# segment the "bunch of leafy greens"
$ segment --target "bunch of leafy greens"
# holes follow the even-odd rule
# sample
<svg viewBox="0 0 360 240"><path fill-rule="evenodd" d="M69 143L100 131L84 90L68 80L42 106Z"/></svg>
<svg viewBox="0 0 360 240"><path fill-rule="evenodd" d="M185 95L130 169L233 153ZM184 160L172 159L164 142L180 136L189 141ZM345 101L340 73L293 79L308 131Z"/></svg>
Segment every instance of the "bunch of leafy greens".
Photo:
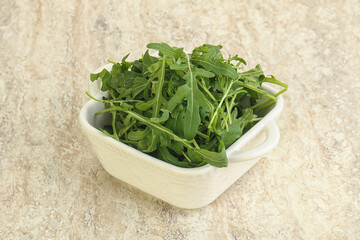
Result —
<svg viewBox="0 0 360 240"><path fill-rule="evenodd" d="M228 165L228 161L225 150L240 137L260 119L256 113L274 104L277 96L287 90L287 85L277 80L272 76L266 77L259 64L253 69L241 72L242 66L247 64L241 57L235 56L224 59L220 51L221 46L217 46L205 44L194 49L191 54L186 54L182 48L172 47L165 43L151 43L146 46L159 51L158 57L151 56L147 50L140 59L133 62L126 61L128 54L118 63L110 61L113 65L111 71L103 70L99 73L89 75L92 82L101 77L102 83L101 91L109 91L110 98L96 99L87 93L92 99L105 103L105 109L95 114L112 113L112 124L101 129L105 134L152 156L179 167L190 168L202 166L208 164L218 167L224 167ZM275 95L262 90L261 86L265 81L285 87ZM258 101L265 96L266 100Z"/></svg>

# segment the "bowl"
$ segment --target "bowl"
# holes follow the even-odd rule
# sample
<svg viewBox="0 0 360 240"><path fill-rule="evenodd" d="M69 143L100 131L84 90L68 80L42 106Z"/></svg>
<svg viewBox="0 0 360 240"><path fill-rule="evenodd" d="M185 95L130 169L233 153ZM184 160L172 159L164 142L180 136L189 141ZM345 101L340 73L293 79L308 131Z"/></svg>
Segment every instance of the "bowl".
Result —
<svg viewBox="0 0 360 240"><path fill-rule="evenodd" d="M95 117L95 113L105 108L104 104L90 99L81 109L79 119L83 133L89 140L91 147L105 170L114 177L123 181L151 195L179 208L194 209L203 207L211 203L217 198L237 180L252 167L258 162L260 158L273 149L277 144L280 137L280 133L275 121L280 114L283 107L283 97L278 95L276 104L267 112L265 116L248 131L228 148L226 152L228 159L228 166L224 168L215 167L208 164L197 168L183 168L175 166L146 154L112 138L107 136L97 129L105 124L108 120L107 116L103 114ZM92 83L90 81L89 93L98 99L107 94L100 91L100 79ZM264 84L263 89L268 92L275 94L276 90ZM112 64L108 64L98 69L99 72L104 68L111 69Z"/></svg>

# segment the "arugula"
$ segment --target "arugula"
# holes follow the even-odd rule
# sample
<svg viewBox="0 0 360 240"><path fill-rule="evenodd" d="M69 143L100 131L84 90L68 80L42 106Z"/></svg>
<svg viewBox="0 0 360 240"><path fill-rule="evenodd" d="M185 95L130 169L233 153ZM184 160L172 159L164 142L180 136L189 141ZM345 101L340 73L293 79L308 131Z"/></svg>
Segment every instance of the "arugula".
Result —
<svg viewBox="0 0 360 240"><path fill-rule="evenodd" d="M265 76L263 71L259 65L247 71L240 71L246 64L245 60L236 55L225 60L221 52L221 46L205 44L194 49L191 54L186 54L182 48L172 47L165 43L150 43L146 47L159 51L159 56L151 56L148 49L140 59L131 62L127 61L128 54L119 63L110 61L113 65L111 71L104 70L90 75L90 80L94 81L100 78L102 82L101 90L110 92L110 98L96 99L87 93L90 98L105 103L105 109L95 114L109 113L112 117L112 124L99 129L106 135L173 165L186 168L198 167L208 164L218 167L227 167L228 161L225 150L230 146L258 121L261 119L261 113L276 102L276 97L286 91L288 87L285 83L280 82L273 75ZM276 84L284 88L274 95L263 90L261 85L265 82Z"/></svg>

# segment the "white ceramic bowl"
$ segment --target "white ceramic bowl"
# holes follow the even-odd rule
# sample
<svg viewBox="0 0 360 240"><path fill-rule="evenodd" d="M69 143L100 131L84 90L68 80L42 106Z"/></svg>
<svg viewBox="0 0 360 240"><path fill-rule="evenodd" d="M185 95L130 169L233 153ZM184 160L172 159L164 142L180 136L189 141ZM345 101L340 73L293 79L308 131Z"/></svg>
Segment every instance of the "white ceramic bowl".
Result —
<svg viewBox="0 0 360 240"><path fill-rule="evenodd" d="M228 188L248 170L257 163L261 156L273 149L278 143L280 136L279 130L275 122L283 107L283 97L279 96L275 105L261 120L226 150L227 155L229 160L228 167L223 168L219 168L209 165L210 164L197 168L181 168L170 164L141 152L102 133L97 128L102 127L105 121L107 120L105 115L94 116L96 112L104 109L104 104L93 100L88 101L82 108L79 117L82 129L85 134L90 141L92 148L105 170L113 176L149 194L180 208L192 209L206 206L212 202ZM95 97L100 98L105 94L100 91L100 80L90 84L90 93ZM263 89L273 94L277 91L265 85ZM112 65L110 64L98 69L101 71L104 67L110 70Z"/></svg>

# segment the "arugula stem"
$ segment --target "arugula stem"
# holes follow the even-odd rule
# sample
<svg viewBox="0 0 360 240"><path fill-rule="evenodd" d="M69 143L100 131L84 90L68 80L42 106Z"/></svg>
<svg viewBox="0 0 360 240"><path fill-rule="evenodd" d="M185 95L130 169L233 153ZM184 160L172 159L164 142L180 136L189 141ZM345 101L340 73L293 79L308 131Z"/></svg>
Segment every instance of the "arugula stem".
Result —
<svg viewBox="0 0 360 240"><path fill-rule="evenodd" d="M210 149L215 145L216 141L214 141L215 139L212 140L212 141L208 143L210 145L206 146L205 150L206 149Z"/></svg>
<svg viewBox="0 0 360 240"><path fill-rule="evenodd" d="M107 136L113 138L113 137L114 136L105 130L100 128L101 131Z"/></svg>
<svg viewBox="0 0 360 240"><path fill-rule="evenodd" d="M223 121L225 125L226 131L227 132L229 132L229 127L227 122L225 118L224 121Z"/></svg>
<svg viewBox="0 0 360 240"><path fill-rule="evenodd" d="M254 122L259 121L263 118L255 118L251 120L250 121L250 122Z"/></svg>
<svg viewBox="0 0 360 240"><path fill-rule="evenodd" d="M197 79L196 79L198 84L209 96L214 102L217 102L216 98L215 98L205 86L203 86L203 83Z"/></svg>
<svg viewBox="0 0 360 240"><path fill-rule="evenodd" d="M120 137L132 127L136 122L137 121L134 121L127 126L119 130L118 136Z"/></svg>
<svg viewBox="0 0 360 240"><path fill-rule="evenodd" d="M128 103L135 102L142 102L144 101L131 99L125 100L105 100L97 99L90 94L91 93L86 92L87 95L92 99L99 102L106 103L118 103L120 104L130 102Z"/></svg>
<svg viewBox="0 0 360 240"><path fill-rule="evenodd" d="M234 103L236 98L238 94L239 93L243 91L238 91L240 92L236 92L232 98L230 104L230 108L231 110L234 106Z"/></svg>
<svg viewBox="0 0 360 240"><path fill-rule="evenodd" d="M95 115L99 115L107 112L113 111L113 109L109 108L102 110L95 113Z"/></svg>
<svg viewBox="0 0 360 240"><path fill-rule="evenodd" d="M229 124L231 125L232 123L232 119L230 113L231 113L231 109L228 102L228 99L226 99L225 102L227 113L227 114L226 118L230 119L229 120ZM227 119L224 120L226 121Z"/></svg>
<svg viewBox="0 0 360 240"><path fill-rule="evenodd" d="M184 151L182 151L182 153L185 158L188 162L192 162L190 158L186 155Z"/></svg>
<svg viewBox="0 0 360 240"><path fill-rule="evenodd" d="M208 136L205 134L199 131L197 131L196 134L203 138L207 140L209 140L209 136Z"/></svg>
<svg viewBox="0 0 360 240"><path fill-rule="evenodd" d="M115 99L116 98L113 92L111 91L109 91L110 94L113 99Z"/></svg>
<svg viewBox="0 0 360 240"><path fill-rule="evenodd" d="M269 102L261 107L262 108L257 109L257 111L261 111L272 105L276 103L276 101L273 101Z"/></svg>
<svg viewBox="0 0 360 240"><path fill-rule="evenodd" d="M219 108L220 108L224 101L226 99L229 92L234 82L235 81L231 81L228 87L221 100L215 111L213 116L212 117L208 126L210 129L211 127L211 126L215 118L215 117L218 113Z"/></svg>
<svg viewBox="0 0 360 240"><path fill-rule="evenodd" d="M200 149L200 148L196 141L195 140L194 138L191 142L194 144L195 148Z"/></svg>
<svg viewBox="0 0 360 240"><path fill-rule="evenodd" d="M154 108L153 113L153 118L157 118L159 114L160 109L161 101L160 101L163 96L162 95L163 86L165 77L165 71L166 55L164 55L163 58L162 62L162 66L160 70L161 72L159 77L158 75L158 79L156 89L155 97L156 99Z"/></svg>
<svg viewBox="0 0 360 240"><path fill-rule="evenodd" d="M263 74L263 71L257 71L255 72L251 72L245 73L247 72L241 73L239 73L240 78L244 76L250 75Z"/></svg>
<svg viewBox="0 0 360 240"><path fill-rule="evenodd" d="M258 82L254 79L246 76L242 76L242 78L253 82Z"/></svg>
<svg viewBox="0 0 360 240"><path fill-rule="evenodd" d="M271 101L272 99L268 98L270 99L263 100L265 101L260 102L255 105L249 108L254 109L262 105L264 105L257 111L260 111L270 106L276 102L276 98L275 101ZM274 93L274 97L276 97L288 90L288 85L279 81L274 82L276 81L274 81L268 80L263 82L266 82L275 83L285 88L281 90L275 94Z"/></svg>
<svg viewBox="0 0 360 240"><path fill-rule="evenodd" d="M247 84L243 83L239 81L237 81L236 84L237 84L244 87L252 90L257 92L261 94L263 94L274 100L276 100L276 97L275 97L271 94L263 90L259 89L255 87L253 87Z"/></svg>
<svg viewBox="0 0 360 240"><path fill-rule="evenodd" d="M250 107L250 109L255 109L262 105L266 104L267 107L268 106L269 106L277 102L271 99L266 99L266 100L259 102L256 104ZM264 107L261 108L264 109ZM260 111L260 109L257 110ZM267 104L265 103L269 103Z"/></svg>
<svg viewBox="0 0 360 240"><path fill-rule="evenodd" d="M119 141L119 139L116 129L116 111L112 111L113 118L112 121L113 135L115 139Z"/></svg>
<svg viewBox="0 0 360 240"><path fill-rule="evenodd" d="M129 144L133 144L135 145L139 142L135 141L132 141L124 139L120 139L121 142Z"/></svg>

